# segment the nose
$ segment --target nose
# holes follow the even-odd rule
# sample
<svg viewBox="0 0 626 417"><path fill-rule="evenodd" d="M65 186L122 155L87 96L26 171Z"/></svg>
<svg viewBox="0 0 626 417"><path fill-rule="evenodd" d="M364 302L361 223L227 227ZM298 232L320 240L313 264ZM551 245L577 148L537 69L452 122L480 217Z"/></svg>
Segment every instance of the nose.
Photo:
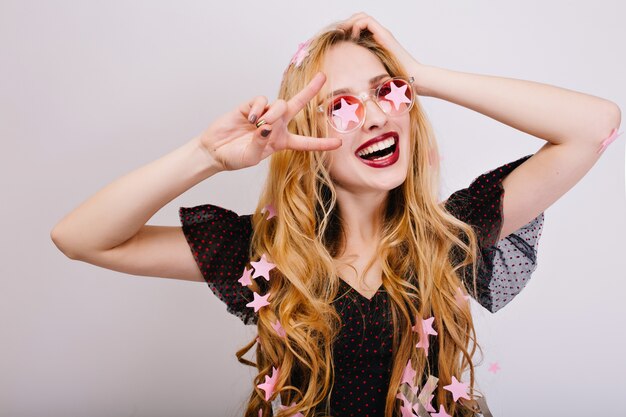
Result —
<svg viewBox="0 0 626 417"><path fill-rule="evenodd" d="M368 131L385 126L388 120L388 116L380 107L375 101L374 97L368 97L364 102L365 110L365 119L363 127L366 131Z"/></svg>

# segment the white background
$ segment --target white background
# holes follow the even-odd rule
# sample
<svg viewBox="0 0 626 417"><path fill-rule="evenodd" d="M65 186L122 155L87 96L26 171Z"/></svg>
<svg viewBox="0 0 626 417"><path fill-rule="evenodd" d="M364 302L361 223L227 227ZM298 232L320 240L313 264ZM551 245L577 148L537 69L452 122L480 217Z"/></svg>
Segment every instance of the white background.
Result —
<svg viewBox="0 0 626 417"><path fill-rule="evenodd" d="M208 126L218 116L259 93L275 100L282 72L299 44L328 24L362 10L375 17L422 63L454 70L538 81L606 98L625 108L624 3L617 1L419 1L401 2L151 1L0 1L0 112L2 215L0 281L0 417L52 416L239 416L252 385L252 369L236 362L235 351L254 336L255 330L228 313L206 284L127 275L65 258L48 237L56 222L105 185L179 147ZM494 316L474 303L475 318L485 358L477 379L496 417L626 415L623 393L626 364L623 354L625 311L624 238L625 234L624 135L617 138L594 167L572 190L546 211L536 273L522 293ZM442 196L466 186L480 173L538 150L545 142L460 106L432 98L421 98L437 134L442 154ZM243 214L252 212L267 170L267 160L252 169L217 174L170 202L149 221L154 225L179 225L178 207L213 203ZM496 374L487 371L489 363L498 361L502 370Z"/></svg>

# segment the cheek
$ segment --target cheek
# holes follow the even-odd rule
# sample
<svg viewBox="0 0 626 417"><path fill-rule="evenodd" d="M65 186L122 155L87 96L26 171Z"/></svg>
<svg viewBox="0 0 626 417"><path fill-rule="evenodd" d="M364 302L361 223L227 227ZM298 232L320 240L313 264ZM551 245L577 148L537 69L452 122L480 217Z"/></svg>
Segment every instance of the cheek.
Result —
<svg viewBox="0 0 626 417"><path fill-rule="evenodd" d="M331 165L331 167L335 164L344 164L340 161L344 161L348 156L348 145L344 142L339 148L327 151ZM337 137L341 137L339 134Z"/></svg>
<svg viewBox="0 0 626 417"><path fill-rule="evenodd" d="M340 173L346 170L350 170L349 166L350 160L353 156L350 151L351 147L351 142L343 135L337 134L336 137L342 138L343 142L339 148L327 151L326 151L328 158L328 163L327 165L329 172Z"/></svg>
<svg viewBox="0 0 626 417"><path fill-rule="evenodd" d="M406 114L403 121L403 127L404 127L406 132L409 133L410 127L410 121L411 121L410 117L410 113L408 114Z"/></svg>

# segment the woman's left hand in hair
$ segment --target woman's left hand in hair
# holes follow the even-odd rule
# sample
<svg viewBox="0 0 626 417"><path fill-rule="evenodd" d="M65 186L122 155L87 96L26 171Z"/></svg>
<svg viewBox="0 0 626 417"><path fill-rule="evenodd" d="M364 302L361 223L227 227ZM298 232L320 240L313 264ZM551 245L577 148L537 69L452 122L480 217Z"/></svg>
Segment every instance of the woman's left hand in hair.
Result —
<svg viewBox="0 0 626 417"><path fill-rule="evenodd" d="M417 73L423 65L414 58L407 50L402 47L389 30L384 27L372 17L362 12L358 12L339 24L339 27L348 30L352 27L352 37L358 37L361 31L365 29L369 30L373 35L375 40L396 56L409 75L417 78Z"/></svg>

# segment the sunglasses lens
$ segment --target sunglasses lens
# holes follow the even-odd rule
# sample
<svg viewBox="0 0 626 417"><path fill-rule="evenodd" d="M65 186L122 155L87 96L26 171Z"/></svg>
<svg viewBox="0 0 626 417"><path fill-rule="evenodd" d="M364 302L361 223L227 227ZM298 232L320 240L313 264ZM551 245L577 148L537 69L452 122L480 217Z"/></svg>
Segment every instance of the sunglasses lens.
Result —
<svg viewBox="0 0 626 417"><path fill-rule="evenodd" d="M334 97L327 107L327 114L329 122L334 129L342 133L347 133L359 127L363 121L365 113L364 105L358 97L347 95L340 95ZM401 78L392 78L381 85L378 89L376 100L381 109L386 113L392 116L401 115L409 111L414 102L414 97L413 92L409 83Z"/></svg>
<svg viewBox="0 0 626 417"><path fill-rule="evenodd" d="M357 127L360 123L364 115L364 110L361 102L357 98L349 96L336 96L329 105L328 110L328 117L333 128L341 132L347 132Z"/></svg>
<svg viewBox="0 0 626 417"><path fill-rule="evenodd" d="M392 79L383 84L379 89L377 99L380 106L385 112L391 115L398 115L406 113L412 106L413 102L413 93L408 83L401 79Z"/></svg>

